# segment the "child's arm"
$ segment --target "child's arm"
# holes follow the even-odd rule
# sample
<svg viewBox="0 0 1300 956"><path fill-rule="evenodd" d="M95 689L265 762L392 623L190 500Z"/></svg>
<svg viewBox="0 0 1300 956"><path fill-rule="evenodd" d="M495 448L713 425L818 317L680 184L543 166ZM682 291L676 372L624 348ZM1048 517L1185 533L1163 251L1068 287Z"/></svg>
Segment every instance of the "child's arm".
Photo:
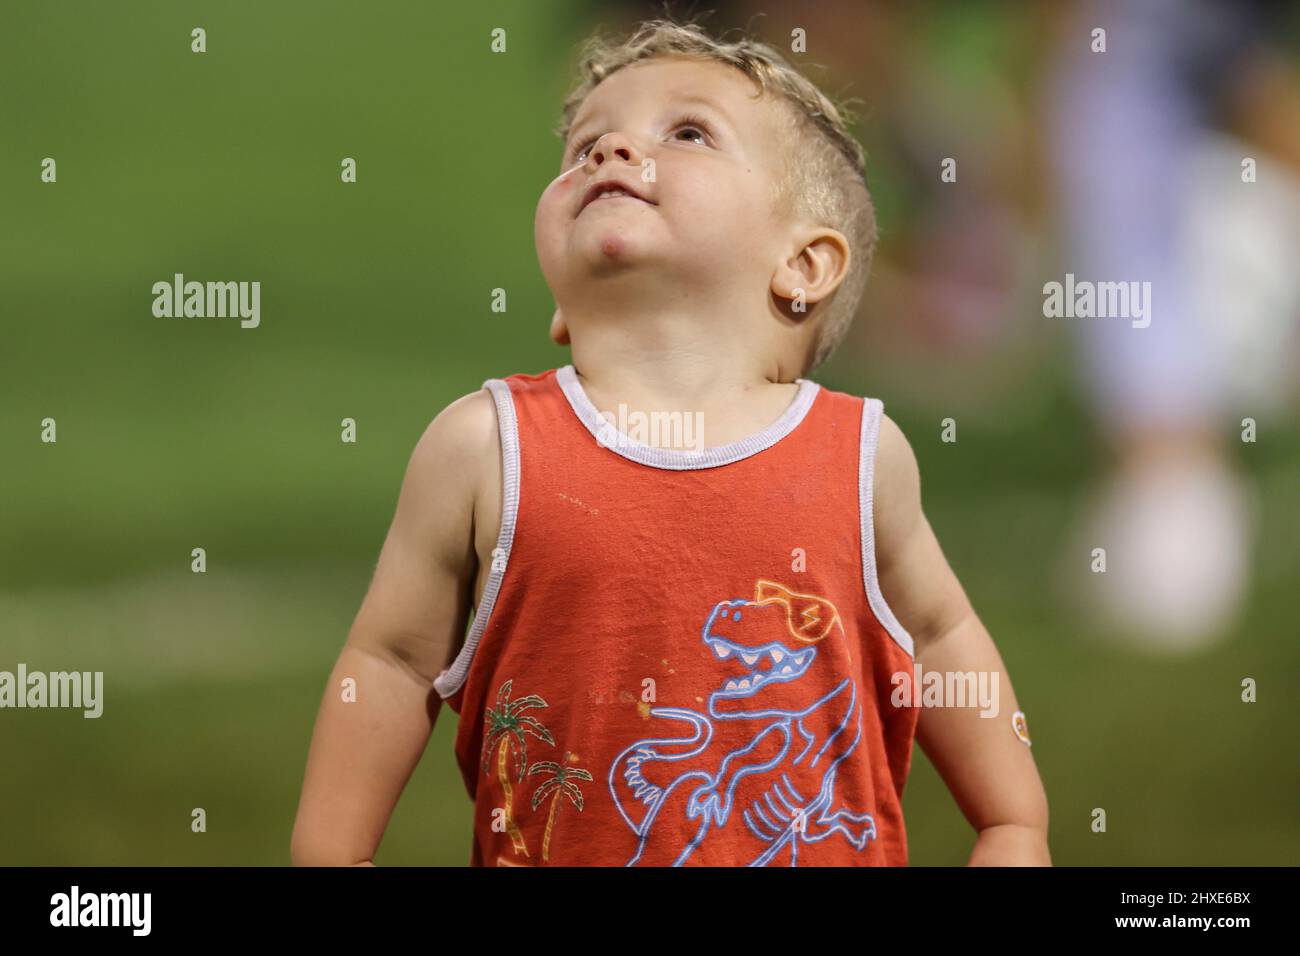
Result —
<svg viewBox="0 0 1300 956"><path fill-rule="evenodd" d="M924 672L986 672L998 674L998 711L995 717L980 717L980 707L922 707L916 738L946 783L968 821L979 832L969 865L1051 865L1047 844L1048 810L1046 796L1029 749L1013 732L1011 717L1019 708L998 651L945 558L921 507L919 471L913 451L900 430L887 416L882 416L877 457L873 512L877 538L877 573L883 594L898 619L913 637L915 654Z"/></svg>
<svg viewBox="0 0 1300 956"><path fill-rule="evenodd" d="M291 846L294 865L370 865L391 814L428 741L442 702L431 682L450 661L464 634L477 564L474 547L476 502L492 499L483 491L500 482L500 461L494 409L488 392L478 392L454 402L429 425L410 457L394 517L369 588L325 689L313 736ZM343 680L355 679L355 702L344 701Z"/></svg>

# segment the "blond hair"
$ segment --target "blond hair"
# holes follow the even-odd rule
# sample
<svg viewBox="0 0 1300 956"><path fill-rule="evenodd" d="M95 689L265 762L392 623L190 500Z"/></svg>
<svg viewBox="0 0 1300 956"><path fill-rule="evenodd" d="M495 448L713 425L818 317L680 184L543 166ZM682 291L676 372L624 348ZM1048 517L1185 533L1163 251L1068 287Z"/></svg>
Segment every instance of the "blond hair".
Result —
<svg viewBox="0 0 1300 956"><path fill-rule="evenodd" d="M874 210L867 184L863 146L849 133L847 109L833 102L770 46L746 37L733 41L716 40L698 25L661 19L644 22L626 39L612 40L597 36L587 42L580 57L578 83L565 100L558 135L566 141L579 106L597 85L617 70L647 59L677 56L728 64L753 80L763 94L774 93L791 108L785 112L793 124L788 141L799 145L787 165L787 174L777 188L777 206L844 233L851 249L849 267L842 284L829 301L817 337L811 369L826 361L846 335L864 290L877 235Z"/></svg>

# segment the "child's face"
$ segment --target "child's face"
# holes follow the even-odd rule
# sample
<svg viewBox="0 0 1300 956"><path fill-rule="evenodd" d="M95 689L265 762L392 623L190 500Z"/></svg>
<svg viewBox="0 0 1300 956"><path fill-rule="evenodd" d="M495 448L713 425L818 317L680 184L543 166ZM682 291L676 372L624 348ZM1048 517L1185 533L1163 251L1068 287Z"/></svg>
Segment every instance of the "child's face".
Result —
<svg viewBox="0 0 1300 956"><path fill-rule="evenodd" d="M714 62L669 58L643 61L615 72L590 93L576 113L562 161L563 172L542 192L536 213L535 236L541 268L558 302L582 298L585 283L594 278L636 269L682 292L696 286L746 287L764 294L785 237L774 199L778 180L784 173L780 108L768 97L756 97L757 85L735 69ZM591 198L594 187L613 182L639 197Z"/></svg>

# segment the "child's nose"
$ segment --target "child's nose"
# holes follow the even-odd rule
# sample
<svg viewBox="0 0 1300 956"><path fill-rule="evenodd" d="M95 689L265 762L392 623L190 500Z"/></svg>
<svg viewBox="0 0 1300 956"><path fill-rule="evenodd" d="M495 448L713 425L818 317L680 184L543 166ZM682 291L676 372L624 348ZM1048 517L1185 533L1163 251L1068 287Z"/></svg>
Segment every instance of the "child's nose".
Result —
<svg viewBox="0 0 1300 956"><path fill-rule="evenodd" d="M600 137L593 146L588 157L588 163L593 169L601 166L609 159L616 158L626 163L636 165L640 163L640 157L636 148L629 138L618 132L609 132Z"/></svg>

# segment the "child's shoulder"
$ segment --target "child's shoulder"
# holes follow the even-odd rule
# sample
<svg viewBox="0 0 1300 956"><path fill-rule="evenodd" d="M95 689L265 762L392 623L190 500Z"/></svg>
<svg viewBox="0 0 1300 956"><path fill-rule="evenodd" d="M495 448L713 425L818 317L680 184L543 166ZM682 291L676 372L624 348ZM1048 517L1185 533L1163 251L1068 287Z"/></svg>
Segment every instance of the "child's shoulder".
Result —
<svg viewBox="0 0 1300 956"><path fill-rule="evenodd" d="M489 391L483 388L457 398L447 405L426 426L410 455L405 484L418 486L422 492L453 498L469 503L479 496L480 489L490 482L500 466L497 415L494 401Z"/></svg>
<svg viewBox="0 0 1300 956"><path fill-rule="evenodd" d="M881 411L877 445L877 463L876 468L878 476L906 484L919 483L919 467L913 448L902 430L890 416Z"/></svg>
<svg viewBox="0 0 1300 956"><path fill-rule="evenodd" d="M512 404L518 393L541 386L558 377L560 370L553 368L541 372L505 374L485 381L483 386L454 400L433 418L417 444L413 456L427 460L430 465L449 459L464 462L468 456L481 457L489 463L499 463L501 426L498 417L501 403Z"/></svg>
<svg viewBox="0 0 1300 956"><path fill-rule="evenodd" d="M497 428L495 405L490 393L485 387L457 398L440 411L427 426L416 446L414 455L430 458L481 451L495 447Z"/></svg>

